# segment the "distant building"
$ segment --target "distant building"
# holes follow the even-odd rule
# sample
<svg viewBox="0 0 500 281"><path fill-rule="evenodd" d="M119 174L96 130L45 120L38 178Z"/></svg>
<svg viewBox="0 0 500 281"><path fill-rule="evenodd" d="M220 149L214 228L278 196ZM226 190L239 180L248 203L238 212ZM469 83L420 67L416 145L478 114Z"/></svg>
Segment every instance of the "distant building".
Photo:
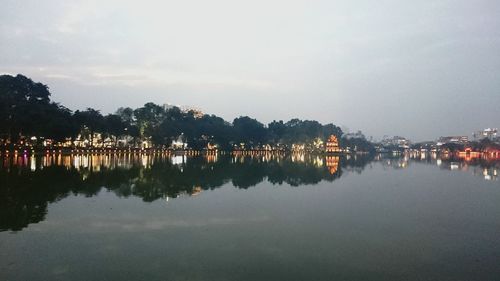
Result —
<svg viewBox="0 0 500 281"><path fill-rule="evenodd" d="M365 135L360 131L355 132L357 133L347 133L343 135L343 138L348 139L366 139Z"/></svg>
<svg viewBox="0 0 500 281"><path fill-rule="evenodd" d="M162 108L166 111L170 110L174 108L179 108L183 113L187 113L191 112L195 118L199 118L203 117L204 114L201 109L196 108L192 107L185 106L173 105L169 103L163 104Z"/></svg>
<svg viewBox="0 0 500 281"><path fill-rule="evenodd" d="M182 134L180 135L179 135L177 139L173 141L172 142L171 147L174 149L185 149L187 148L187 144L184 140L184 135Z"/></svg>
<svg viewBox="0 0 500 281"><path fill-rule="evenodd" d="M470 141L469 140L468 136L446 136L444 137L440 137L437 141L437 145L440 146L444 144L451 144L449 143L456 144L466 144Z"/></svg>
<svg viewBox="0 0 500 281"><path fill-rule="evenodd" d="M475 140L477 140L477 141L485 139L494 140L497 138L497 134L498 130L497 128L487 128L481 131L478 131L473 134Z"/></svg>
<svg viewBox="0 0 500 281"><path fill-rule="evenodd" d="M191 110L186 111L186 113L192 113L194 118L197 119L201 118L205 115L204 114L201 110L189 109Z"/></svg>
<svg viewBox="0 0 500 281"><path fill-rule="evenodd" d="M163 106L162 106L165 111L167 111L173 109L175 107L179 107L177 106L173 105L169 103L165 103L167 104L163 104Z"/></svg>
<svg viewBox="0 0 500 281"><path fill-rule="evenodd" d="M387 146L396 146L400 148L409 148L410 144L410 141L407 139L403 137L399 136L395 136L391 138L386 138L383 140L382 141L382 145Z"/></svg>
<svg viewBox="0 0 500 281"><path fill-rule="evenodd" d="M182 112L187 113L192 113L194 117L194 118L199 119L197 118L201 118L205 115L204 114L201 109L196 108L192 107L182 106L184 107L181 107Z"/></svg>
<svg viewBox="0 0 500 281"><path fill-rule="evenodd" d="M117 146L120 147L126 147L130 145L128 144L133 144L134 138L130 136L125 135L118 138L117 142Z"/></svg>

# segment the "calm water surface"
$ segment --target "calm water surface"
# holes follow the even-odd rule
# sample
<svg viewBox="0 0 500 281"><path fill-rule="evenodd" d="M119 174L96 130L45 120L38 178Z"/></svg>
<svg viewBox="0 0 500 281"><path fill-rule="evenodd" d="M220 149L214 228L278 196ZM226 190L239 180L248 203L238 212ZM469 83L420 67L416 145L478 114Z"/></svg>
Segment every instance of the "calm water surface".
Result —
<svg viewBox="0 0 500 281"><path fill-rule="evenodd" d="M194 157L163 155L153 156L112 156L108 155L2 159L0 170L0 280L324 280L500 280L500 183L497 179L500 164L493 161L477 161L441 160L430 156L418 159L373 157L320 157L304 155L224 155L204 157Z"/></svg>

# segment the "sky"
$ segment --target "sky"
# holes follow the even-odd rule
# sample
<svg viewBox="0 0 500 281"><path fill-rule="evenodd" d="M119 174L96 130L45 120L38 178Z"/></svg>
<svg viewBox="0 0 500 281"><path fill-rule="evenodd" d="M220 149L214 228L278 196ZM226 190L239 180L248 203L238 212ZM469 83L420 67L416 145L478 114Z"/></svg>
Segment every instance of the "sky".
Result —
<svg viewBox="0 0 500 281"><path fill-rule="evenodd" d="M402 135L414 140L432 140L445 135L470 135L474 131L488 127L500 127L500 1L471 0L427 1L386 0L374 1L335 0L323 1L265 0L242 1L198 0L169 1L93 0L60 1L48 0L1 0L0 19L0 73L15 75L20 73L49 86L54 100L74 110L92 107L109 114L121 106L140 107L146 102L165 103L194 107L229 120L239 116L248 115L264 123L274 120L307 119L336 124L351 131L362 130L367 136Z"/></svg>

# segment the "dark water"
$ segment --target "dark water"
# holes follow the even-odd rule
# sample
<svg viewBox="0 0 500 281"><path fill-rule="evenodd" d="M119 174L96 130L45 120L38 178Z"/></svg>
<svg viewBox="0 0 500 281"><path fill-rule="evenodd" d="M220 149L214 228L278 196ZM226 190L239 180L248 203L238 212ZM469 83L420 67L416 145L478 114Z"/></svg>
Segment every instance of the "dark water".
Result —
<svg viewBox="0 0 500 281"><path fill-rule="evenodd" d="M188 157L153 156L127 156L57 157L3 159L0 171L0 280L399 280L500 280L500 183L497 179L500 164L493 161L478 161L440 160L430 156L418 159L373 157L320 157L304 155L276 155Z"/></svg>

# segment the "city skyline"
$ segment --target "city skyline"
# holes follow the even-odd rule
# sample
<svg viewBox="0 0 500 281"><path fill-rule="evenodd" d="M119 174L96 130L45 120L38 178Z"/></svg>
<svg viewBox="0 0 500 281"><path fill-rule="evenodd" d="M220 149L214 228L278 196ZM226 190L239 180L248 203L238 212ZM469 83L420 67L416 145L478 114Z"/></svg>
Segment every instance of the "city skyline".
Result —
<svg viewBox="0 0 500 281"><path fill-rule="evenodd" d="M386 135L401 135L416 141L433 140L441 136L456 135L469 135L482 128L499 127L500 113L496 108L500 101L499 89L500 57L499 4L493 1L435 1L428 3L393 1L352 3L348 1L320 2L292 1L254 2L247 4L224 1L206 3L199 1L175 2L91 1L77 1L62 4L56 1L5 1L1 10L0 47L0 73L16 74L20 73L50 86L53 100L65 105L74 110L92 107L107 113L114 112L118 106L138 107L150 101L160 104L171 103L195 107L230 120L240 116L251 116L266 124L273 120L308 119L337 124L379 139Z"/></svg>

